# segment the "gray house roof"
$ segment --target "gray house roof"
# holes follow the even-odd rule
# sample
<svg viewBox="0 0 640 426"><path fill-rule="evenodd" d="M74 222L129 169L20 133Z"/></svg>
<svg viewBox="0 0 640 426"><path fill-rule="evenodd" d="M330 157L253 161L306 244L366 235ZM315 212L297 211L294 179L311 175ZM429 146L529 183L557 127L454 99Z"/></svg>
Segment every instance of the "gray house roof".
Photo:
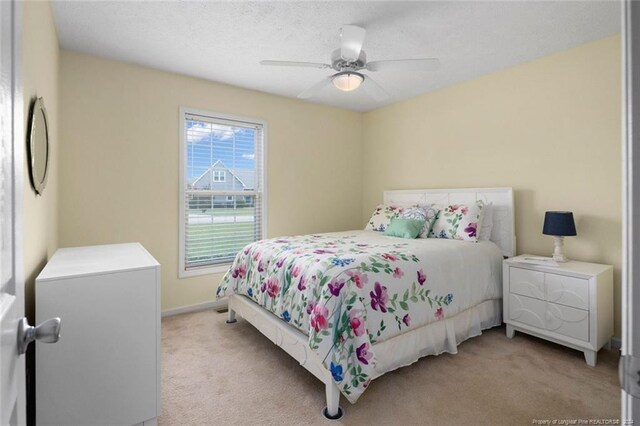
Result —
<svg viewBox="0 0 640 426"><path fill-rule="evenodd" d="M251 190L255 189L255 170L249 169L229 169L229 171L241 181L245 184L244 190Z"/></svg>
<svg viewBox="0 0 640 426"><path fill-rule="evenodd" d="M227 167L219 160L212 165L201 175L192 182L191 186L195 189L233 190L253 190L255 183L255 171L251 169L231 169ZM212 177L213 171L218 171L220 170L226 171L231 177L231 181L225 180L225 182L214 182Z"/></svg>

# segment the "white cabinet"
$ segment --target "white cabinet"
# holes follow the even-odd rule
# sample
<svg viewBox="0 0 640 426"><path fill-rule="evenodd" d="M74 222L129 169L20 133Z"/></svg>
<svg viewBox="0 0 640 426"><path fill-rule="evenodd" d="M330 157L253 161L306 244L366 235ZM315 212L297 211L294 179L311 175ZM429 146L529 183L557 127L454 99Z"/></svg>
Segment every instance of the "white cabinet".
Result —
<svg viewBox="0 0 640 426"><path fill-rule="evenodd" d="M507 325L507 337L513 337L516 330L555 342L584 352L588 365L595 366L597 351L609 343L613 333L613 266L573 261L560 264L556 267L532 264L521 261L524 255L505 260L503 266L504 320Z"/></svg>
<svg viewBox="0 0 640 426"><path fill-rule="evenodd" d="M36 422L40 425L116 425L153 424L160 413L160 265L139 243L58 249L36 280L36 323L52 317L60 317L62 321L60 341L52 345L38 345L36 351Z"/></svg>

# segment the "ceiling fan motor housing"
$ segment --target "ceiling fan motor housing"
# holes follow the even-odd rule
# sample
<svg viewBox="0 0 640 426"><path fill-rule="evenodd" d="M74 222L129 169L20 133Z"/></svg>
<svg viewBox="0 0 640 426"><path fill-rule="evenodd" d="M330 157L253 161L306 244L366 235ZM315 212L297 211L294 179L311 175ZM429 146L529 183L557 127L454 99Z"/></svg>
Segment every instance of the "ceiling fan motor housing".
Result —
<svg viewBox="0 0 640 426"><path fill-rule="evenodd" d="M341 56L341 49L337 49L332 52L331 58L332 62L332 68L338 71L349 70L357 70L365 68L366 64L366 54L364 50L361 50L358 58L355 62L351 62L344 60Z"/></svg>

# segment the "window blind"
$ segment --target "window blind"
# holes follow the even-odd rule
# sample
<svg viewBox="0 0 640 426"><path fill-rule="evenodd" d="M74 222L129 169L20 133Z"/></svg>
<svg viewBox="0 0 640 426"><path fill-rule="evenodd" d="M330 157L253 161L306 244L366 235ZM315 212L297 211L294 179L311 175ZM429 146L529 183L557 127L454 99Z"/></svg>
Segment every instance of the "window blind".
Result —
<svg viewBox="0 0 640 426"><path fill-rule="evenodd" d="M189 270L232 262L235 256L245 245L263 238L263 150L264 130L262 124L187 113L183 116L185 121L184 190L184 260L185 270Z"/></svg>

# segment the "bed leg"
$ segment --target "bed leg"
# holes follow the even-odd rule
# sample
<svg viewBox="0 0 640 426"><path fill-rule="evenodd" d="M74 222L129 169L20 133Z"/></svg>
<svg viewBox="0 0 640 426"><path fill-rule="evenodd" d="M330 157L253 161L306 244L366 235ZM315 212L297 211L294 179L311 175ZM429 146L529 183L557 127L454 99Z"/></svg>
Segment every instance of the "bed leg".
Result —
<svg viewBox="0 0 640 426"><path fill-rule="evenodd" d="M228 318L226 321L228 324L237 322L236 316L236 312L233 310L229 308L228 311Z"/></svg>
<svg viewBox="0 0 640 426"><path fill-rule="evenodd" d="M327 406L323 409L323 413L324 417L330 420L335 420L340 419L343 415L343 411L339 404L340 396L340 392L336 385L332 382L325 384L326 390L325 388L326 394Z"/></svg>

